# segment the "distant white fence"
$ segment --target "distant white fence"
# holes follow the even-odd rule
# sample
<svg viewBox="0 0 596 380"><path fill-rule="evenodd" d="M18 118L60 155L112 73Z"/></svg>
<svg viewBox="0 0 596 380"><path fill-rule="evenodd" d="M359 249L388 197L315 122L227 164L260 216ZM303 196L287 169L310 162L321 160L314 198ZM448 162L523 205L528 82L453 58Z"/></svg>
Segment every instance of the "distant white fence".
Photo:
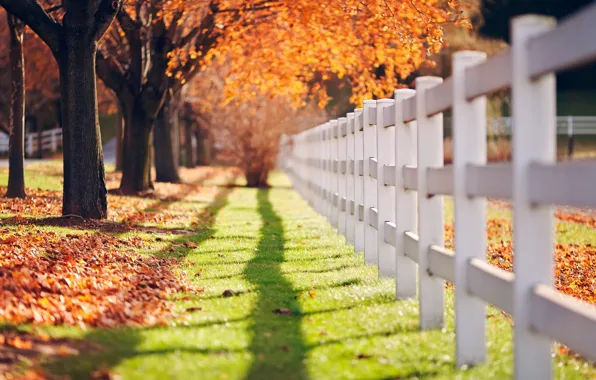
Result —
<svg viewBox="0 0 596 380"><path fill-rule="evenodd" d="M515 317L514 335L515 379L549 379L553 377L552 340L561 342L590 360L596 361L596 308L560 293L553 287L554 243L554 220L552 204L596 207L596 161L556 161L556 99L555 72L596 59L596 4L563 22L557 29L554 19L532 15L515 18L512 24L512 49L488 60L481 52L459 52L454 55L453 74L451 78L421 77L416 80L416 90L396 90L394 99L367 100L363 108L296 135L282 137L281 157L295 187L364 257L367 263L378 265L380 276L395 278L397 300L419 296L420 329L442 328L444 322L444 279L455 283L456 341L457 366L476 364L486 360L486 302L494 305ZM486 197L512 199L515 254L515 275L486 263ZM486 95L496 90L511 87L513 111L513 162L487 164ZM443 199L445 195L453 196L455 211L455 253L444 248ZM454 125L453 136L454 161L452 166L443 166L443 111L453 110Z"/></svg>
<svg viewBox="0 0 596 380"><path fill-rule="evenodd" d="M573 116L558 116L556 119L556 131L557 135L565 135L569 136L580 135L596 135L596 116ZM487 121L488 132L492 134L505 135L511 135L512 131L512 117L495 117L493 118L488 118ZM449 132L452 130L452 125L453 119L450 117L445 117L444 123L446 131Z"/></svg>
<svg viewBox="0 0 596 380"><path fill-rule="evenodd" d="M56 129L42 131L42 136L41 141L43 152L57 152L63 143L62 136L62 128L54 128ZM28 156L34 156L39 150L39 135L36 131L32 133L27 133L25 140L25 151ZM7 154L9 150L9 136L0 132L0 154Z"/></svg>

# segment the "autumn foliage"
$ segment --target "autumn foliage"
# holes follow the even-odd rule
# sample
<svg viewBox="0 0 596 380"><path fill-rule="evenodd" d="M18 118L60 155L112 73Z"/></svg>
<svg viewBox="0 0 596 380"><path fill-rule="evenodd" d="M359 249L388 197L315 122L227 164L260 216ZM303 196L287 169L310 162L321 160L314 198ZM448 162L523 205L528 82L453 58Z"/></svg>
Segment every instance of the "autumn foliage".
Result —
<svg viewBox="0 0 596 380"><path fill-rule="evenodd" d="M160 259L140 255L133 250L138 243L102 233L89 233L61 236L51 232L30 231L13 233L6 230L0 230L0 243L3 253L0 259L0 318L5 321L19 323L84 325L109 327L125 324L153 325L160 322L165 323L167 317L172 317L172 307L166 298L178 291L188 291L187 287L172 273L172 259Z"/></svg>
<svg viewBox="0 0 596 380"><path fill-rule="evenodd" d="M213 67L201 74L192 82L191 95L196 101L196 106L207 124L218 148L218 161L233 165L243 170L248 187L266 187L269 173L275 166L281 135L294 133L320 123L327 119L327 114L313 104L295 109L288 98L278 97L271 93L267 96L248 98L239 103L225 103L221 77L229 75L229 65ZM210 97L199 97L200 93L211 93Z"/></svg>
<svg viewBox="0 0 596 380"><path fill-rule="evenodd" d="M555 276L555 287L560 291L589 303L596 304L596 279L594 275L596 271L596 247L589 244L565 243L555 243L555 264L553 269ZM511 220L507 218L496 218L487 220L487 235L488 239L487 256L488 262L504 270L514 272L514 252L512 240L513 230ZM556 213L557 223L557 233L565 233L568 228L574 224L594 228L596 224L596 215L591 215L581 210L565 211L560 210ZM453 241L454 233L452 225L445 225L445 240L448 247L453 248ZM499 208L510 208L507 204L500 202L492 205Z"/></svg>
<svg viewBox="0 0 596 380"><path fill-rule="evenodd" d="M419 1L376 0L364 2L353 0L344 1L288 0L253 2L238 0L224 0L221 8L241 9L238 13L222 12L217 19L221 25L228 25L236 17L244 21L226 28L217 49L210 52L209 57L216 57L221 62L228 59L231 66L230 75L226 77L226 99L230 100L273 93L290 99L294 105L302 105L313 98L321 105L326 105L330 98L326 91L325 81L333 77L348 79L353 89L352 103L359 105L364 98L383 97L392 92L398 85L398 80L406 77L443 46L443 25L447 23L467 23L455 1L446 2L437 0Z"/></svg>
<svg viewBox="0 0 596 380"><path fill-rule="evenodd" d="M185 225L192 230L204 227L212 219L205 213L199 213L194 220L180 214L172 204L190 194L216 195L217 188L202 185L207 179L224 183L236 177L237 170L202 168L185 172L184 178L194 184L180 185L162 184L151 198L132 198L120 196L109 196L114 208L109 221L96 221L59 217L61 209L61 197L59 192L27 189L30 196L26 199L9 199L0 197L0 212L11 217L0 220L0 320L13 323L31 323L41 325L70 325L111 327L123 325L156 325L183 316L175 312L171 299L176 293L194 294L201 291L188 285L185 278L176 272L178 259L139 254L139 249L168 252L196 247L188 242L168 242L162 237L140 236L134 232L156 233L162 235L189 233L186 229L164 229L155 226L169 224ZM42 228L61 226L72 228L72 233L64 234ZM112 175L107 184L118 184L117 175ZM121 235L129 232L133 235Z"/></svg>

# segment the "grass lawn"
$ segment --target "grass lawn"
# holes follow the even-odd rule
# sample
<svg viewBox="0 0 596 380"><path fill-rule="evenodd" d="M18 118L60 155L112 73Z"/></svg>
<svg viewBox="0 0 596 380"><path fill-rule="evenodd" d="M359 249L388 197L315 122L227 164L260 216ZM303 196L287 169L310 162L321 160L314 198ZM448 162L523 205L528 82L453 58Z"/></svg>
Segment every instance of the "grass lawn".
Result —
<svg viewBox="0 0 596 380"><path fill-rule="evenodd" d="M447 291L446 327L441 330L419 332L417 301L395 301L393 281L378 279L376 268L363 264L363 257L354 253L323 219L319 216L291 189L285 176L275 173L270 182L275 186L269 191L222 185L222 181L208 181L177 198L148 203L139 198L137 212L170 215L166 218L132 218L132 229L112 233L124 238L138 238L149 243L140 249L144 255L170 256L178 259L174 270L201 291L171 296L176 310L186 316L161 326L106 328L19 325L20 330L86 342L91 349L81 349L78 355L54 355L41 358L36 364L48 374L63 375L74 379L101 378L108 373L127 379L401 379L409 378L479 379L512 377L512 322L499 311L489 306L487 324L488 364L462 370L454 368L453 292ZM596 368L575 358L558 354L553 361L557 379L596 378ZM60 179L50 169L30 167L29 185L58 191ZM569 228L558 235L559 242L582 239L582 243L596 242L596 232L582 224L564 222ZM72 228L35 225L41 233L71 234ZM10 231L32 227L8 223L8 215L1 215L0 228ZM492 209L488 216L494 219L508 218L508 210ZM0 169L0 186L6 186L6 172ZM449 219L451 205L447 201L446 214Z"/></svg>

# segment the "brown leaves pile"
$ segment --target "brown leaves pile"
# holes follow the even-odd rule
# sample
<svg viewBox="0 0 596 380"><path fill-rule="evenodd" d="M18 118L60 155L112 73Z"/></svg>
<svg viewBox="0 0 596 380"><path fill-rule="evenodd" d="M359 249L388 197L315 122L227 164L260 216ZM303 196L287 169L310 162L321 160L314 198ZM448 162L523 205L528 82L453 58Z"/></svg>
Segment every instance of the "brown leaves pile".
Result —
<svg viewBox="0 0 596 380"><path fill-rule="evenodd" d="M25 199L8 199L3 196L5 192L4 189L0 190L0 214L11 214L33 216L57 216L61 214L62 202L62 197L60 193L53 191L48 191L28 188L27 193L28 197Z"/></svg>
<svg viewBox="0 0 596 380"><path fill-rule="evenodd" d="M62 196L59 192L27 189L28 199L8 199L3 197L5 190L0 188L0 213L14 216L0 220L0 320L15 323L30 323L42 325L56 325L61 324L109 327L120 325L156 325L176 316L168 299L175 292L197 293L173 272L177 259L158 258L137 254L139 248L148 248L156 241L164 241L162 237L147 240L137 236L121 238L104 232L122 233L135 230L165 234L182 234L200 227L204 223L212 223L213 216L209 210L189 216L188 206L174 204L190 195L216 199L223 188L212 185L216 183L226 183L238 176L238 170L233 168L197 168L180 171L187 184L156 184L156 191L143 197L109 195L109 221L85 221L78 218L60 217ZM71 228L77 234L65 234L39 230L37 226L62 226ZM189 241L181 243L169 243L163 251L174 251L177 247L196 248L197 244ZM155 225L166 223L170 225L174 222L184 226L176 230ZM111 180L117 180L120 174L110 174ZM42 174L46 172L54 167L42 168ZM154 224L144 228L139 224ZM206 181L215 181L208 187Z"/></svg>
<svg viewBox="0 0 596 380"><path fill-rule="evenodd" d="M181 291L193 291L172 272L174 260L139 255L132 249L118 250L128 246L129 242L107 234L99 233L61 236L51 232L38 233L30 231L19 233L0 230L0 319L15 323L86 325L108 327L119 325L152 325L165 323L166 319L174 316L172 305L168 300L169 295Z"/></svg>

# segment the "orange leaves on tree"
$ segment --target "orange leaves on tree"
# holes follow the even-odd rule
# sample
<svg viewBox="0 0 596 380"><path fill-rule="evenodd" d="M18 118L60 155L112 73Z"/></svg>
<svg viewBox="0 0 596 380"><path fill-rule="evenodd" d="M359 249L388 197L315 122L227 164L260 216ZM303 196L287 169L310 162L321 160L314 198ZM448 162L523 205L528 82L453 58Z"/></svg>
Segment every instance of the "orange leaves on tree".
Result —
<svg viewBox="0 0 596 380"><path fill-rule="evenodd" d="M386 96L398 86L398 79L406 77L420 66L431 54L439 51L443 45L442 25L448 22L465 22L456 2L445 3L439 0L419 1L376 0L364 2L357 0L283 0L262 3L260 7L251 6L254 2L239 0L220 0L220 7L224 11L217 13L217 23L223 25L224 31L217 47L208 52L205 61L229 66L230 71L226 81L227 98L236 98L241 101L248 97L272 93L288 98L296 105L303 105L307 97L314 97L321 106L329 100L323 86L313 88L312 83L335 77L348 80L352 87L352 103L358 105L365 98Z"/></svg>

